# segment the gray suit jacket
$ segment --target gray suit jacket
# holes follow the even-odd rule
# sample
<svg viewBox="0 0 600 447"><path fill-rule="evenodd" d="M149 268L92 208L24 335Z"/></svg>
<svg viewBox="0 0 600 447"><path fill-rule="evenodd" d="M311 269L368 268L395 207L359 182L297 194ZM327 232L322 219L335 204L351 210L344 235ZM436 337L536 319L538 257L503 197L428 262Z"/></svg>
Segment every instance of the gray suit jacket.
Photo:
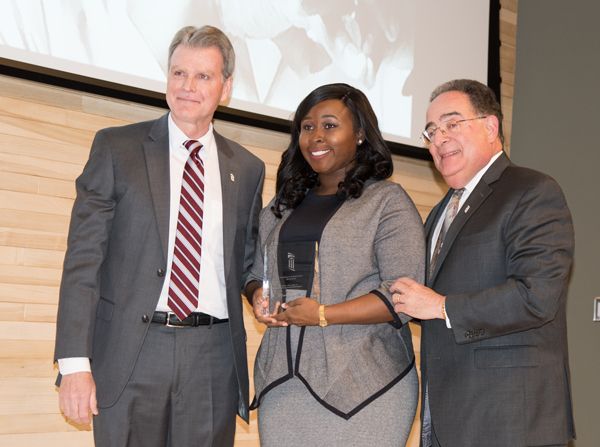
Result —
<svg viewBox="0 0 600 447"><path fill-rule="evenodd" d="M360 198L346 200L326 224L319 243L320 303L328 305L339 303L373 292L381 298L395 318L395 322L366 325L334 325L326 327L312 326L300 328L300 339L296 342L289 328L278 327L268 328L263 337L255 363L254 379L257 407L264 395L276 386L295 376L299 377L320 403L339 416L348 419L400 381L413 368L414 358L411 334L406 314L395 314L389 288L398 277L409 276L422 283L424 271L424 238L422 221L412 201L400 185L387 181L368 181ZM262 281L261 257L266 247L278 243L281 227L293 212L285 210L281 219L276 218L268 205L261 213L259 234L255 259L248 280ZM281 298L276 287L272 284L273 297L270 301L271 311ZM408 406L419 397L405 396ZM269 260L276 265L276 257L269 249ZM297 345L296 363L292 358L292 351L296 352Z"/></svg>
<svg viewBox="0 0 600 447"><path fill-rule="evenodd" d="M76 183L77 195L72 214L60 293L55 353L53 358L86 357L91 359L92 372L96 383L98 407L110 407L118 400L130 376L149 327L148 319L155 310L163 284L167 263L170 191L168 121L165 115L157 120L98 131L92 146L89 160ZM265 171L264 163L238 144L226 139L215 132L222 186L224 257L226 288L231 336L240 393L239 414L248 421L248 384L246 338L242 315L241 287L254 256L254 244L262 202L261 196Z"/></svg>
<svg viewBox="0 0 600 447"><path fill-rule="evenodd" d="M563 193L554 180L539 172L513 165L503 153L484 175L463 206L449 229L429 285L435 291L446 296L446 310L453 328L448 330L443 320L422 321L422 362L423 384L428 383L432 420L439 443L445 447L493 447L565 444L574 437L567 344L566 313L567 280L574 249L573 224ZM451 189L446 196L432 211L425 224L428 254L431 248L433 230L451 195Z"/></svg>

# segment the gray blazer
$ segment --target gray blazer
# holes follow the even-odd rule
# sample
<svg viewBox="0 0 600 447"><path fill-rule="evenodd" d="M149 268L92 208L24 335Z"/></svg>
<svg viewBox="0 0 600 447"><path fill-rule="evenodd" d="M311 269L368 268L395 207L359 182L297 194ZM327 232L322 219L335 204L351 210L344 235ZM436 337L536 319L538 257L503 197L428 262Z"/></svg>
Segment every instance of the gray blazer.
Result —
<svg viewBox="0 0 600 447"><path fill-rule="evenodd" d="M398 277L408 276L422 282L424 274L424 252L425 244L421 219L412 201L399 185L388 181L369 182L360 198L345 201L324 228L319 246L320 282L320 302L329 305L352 299L374 291L386 304L396 319L392 324L315 326L302 329L296 357L301 357L294 365L286 345L290 333L289 328L268 328L262 340L255 364L254 376L256 396L254 406L258 406L262 397L275 386L294 376L299 377L326 408L347 419L398 382L413 366L414 356L407 316L393 312L392 298L388 288ZM262 280L262 256L266 244L278 244L280 228L292 212L286 209L281 219L277 219L268 206L261 212L255 259L248 280ZM270 301L271 309L280 297L276 296Z"/></svg>
<svg viewBox="0 0 600 447"><path fill-rule="evenodd" d="M446 310L452 325L451 331L442 320L422 321L422 384L428 383L432 420L438 440L443 447L542 445L565 444L574 437L567 344L566 313L567 280L574 249L573 223L563 193L554 180L540 172L515 166L504 153L486 172L457 215L448 232L429 286L446 297ZM451 195L451 191L432 211L425 224L428 252L431 247L433 230Z"/></svg>
<svg viewBox="0 0 600 447"><path fill-rule="evenodd" d="M76 183L77 195L72 214L60 292L55 353L53 358L86 357L91 359L92 372L96 383L99 407L110 407L117 401L131 374L149 326L148 320L155 310L163 284L167 263L170 191L168 121L165 115L157 120L98 131L93 143L89 160ZM248 421L248 388L246 337L242 316L241 287L254 256L254 241L257 230L265 168L261 161L242 147L214 132L217 147L222 184L224 258L227 302L234 355L240 393L239 414Z"/></svg>

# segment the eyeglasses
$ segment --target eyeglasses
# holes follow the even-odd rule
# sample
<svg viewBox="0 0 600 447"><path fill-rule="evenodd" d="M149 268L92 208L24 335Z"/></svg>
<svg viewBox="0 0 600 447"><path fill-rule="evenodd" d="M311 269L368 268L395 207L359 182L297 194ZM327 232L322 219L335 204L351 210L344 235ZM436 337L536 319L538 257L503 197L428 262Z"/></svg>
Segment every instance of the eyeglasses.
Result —
<svg viewBox="0 0 600 447"><path fill-rule="evenodd" d="M489 116L481 116L476 118L459 120L452 119L441 123L439 127L430 127L423 131L420 137L421 140L428 143L432 143L435 139L436 132L439 129L443 135L450 134L456 134L459 130L459 123L469 121L483 119Z"/></svg>

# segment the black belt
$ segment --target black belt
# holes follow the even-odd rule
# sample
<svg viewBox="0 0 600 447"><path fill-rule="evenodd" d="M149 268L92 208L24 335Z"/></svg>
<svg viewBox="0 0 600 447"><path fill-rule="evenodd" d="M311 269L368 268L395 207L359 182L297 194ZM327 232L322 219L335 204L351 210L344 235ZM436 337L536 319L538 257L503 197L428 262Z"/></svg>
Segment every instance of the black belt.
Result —
<svg viewBox="0 0 600 447"><path fill-rule="evenodd" d="M161 312L157 311L153 314L152 323L158 323L172 327L181 327L188 326L193 327L216 324L225 323L229 321L228 319L219 319L204 313L197 313L195 312L191 314L182 321L172 312Z"/></svg>

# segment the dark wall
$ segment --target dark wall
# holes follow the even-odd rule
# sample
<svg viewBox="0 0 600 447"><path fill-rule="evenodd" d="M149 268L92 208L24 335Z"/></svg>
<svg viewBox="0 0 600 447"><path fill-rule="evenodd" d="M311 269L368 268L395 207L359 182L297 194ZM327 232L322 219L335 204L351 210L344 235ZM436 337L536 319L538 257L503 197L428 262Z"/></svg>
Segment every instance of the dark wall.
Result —
<svg viewBox="0 0 600 447"><path fill-rule="evenodd" d="M575 261L572 268L567 309L569 344L577 440L572 445L578 447L600 446L600 322L593 322L593 299L600 296L600 26L600 2L595 0L559 1L535 0L520 0L518 8L517 43L511 158L515 163L537 169L553 176L563 188L574 220L576 243Z"/></svg>

